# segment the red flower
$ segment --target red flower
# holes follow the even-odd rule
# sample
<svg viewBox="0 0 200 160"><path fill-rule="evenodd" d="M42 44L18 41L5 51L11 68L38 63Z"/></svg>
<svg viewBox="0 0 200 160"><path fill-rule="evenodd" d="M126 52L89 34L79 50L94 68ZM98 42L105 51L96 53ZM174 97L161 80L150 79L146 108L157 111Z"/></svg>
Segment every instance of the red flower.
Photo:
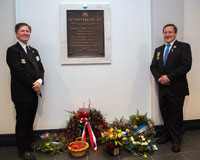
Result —
<svg viewBox="0 0 200 160"><path fill-rule="evenodd" d="M58 137L57 133L54 133L53 136L54 139L57 139Z"/></svg>
<svg viewBox="0 0 200 160"><path fill-rule="evenodd" d="M151 130L147 130L147 134L149 135L152 134Z"/></svg>
<svg viewBox="0 0 200 160"><path fill-rule="evenodd" d="M121 128L122 126L124 128L126 125L123 121L121 124Z"/></svg>
<svg viewBox="0 0 200 160"><path fill-rule="evenodd" d="M102 115L98 115L100 116L97 118L102 119Z"/></svg>
<svg viewBox="0 0 200 160"><path fill-rule="evenodd" d="M73 122L75 123L78 123L78 120L76 119L75 118Z"/></svg>
<svg viewBox="0 0 200 160"><path fill-rule="evenodd" d="M119 125L117 124L119 123L115 122L113 123L114 127L117 127Z"/></svg>

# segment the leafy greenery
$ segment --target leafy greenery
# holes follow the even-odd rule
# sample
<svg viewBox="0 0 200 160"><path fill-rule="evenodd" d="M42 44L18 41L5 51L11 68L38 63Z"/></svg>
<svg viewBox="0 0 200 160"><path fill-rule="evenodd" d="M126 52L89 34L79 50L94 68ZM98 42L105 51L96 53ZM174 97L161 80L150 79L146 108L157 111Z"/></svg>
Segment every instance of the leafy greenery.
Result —
<svg viewBox="0 0 200 160"><path fill-rule="evenodd" d="M67 150L67 146L66 139L63 135L64 134L50 133L46 133L42 135L41 138L36 141L33 145L33 149L36 151L37 151L45 153L56 154L64 152Z"/></svg>

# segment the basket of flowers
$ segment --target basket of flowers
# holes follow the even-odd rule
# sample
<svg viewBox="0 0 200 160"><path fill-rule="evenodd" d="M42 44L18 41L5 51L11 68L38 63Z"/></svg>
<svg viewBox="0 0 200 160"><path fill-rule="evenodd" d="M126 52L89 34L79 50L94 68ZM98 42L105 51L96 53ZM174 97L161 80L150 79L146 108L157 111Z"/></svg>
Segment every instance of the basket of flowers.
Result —
<svg viewBox="0 0 200 160"><path fill-rule="evenodd" d="M115 127L116 128L110 128L110 129L106 131L101 133L102 144L103 142L106 146L107 153L108 153L113 156L118 155L120 151L120 146L123 146L124 142L127 140L126 133Z"/></svg>
<svg viewBox="0 0 200 160"><path fill-rule="evenodd" d="M68 148L72 156L76 157L80 157L85 155L87 152L87 148L88 150L89 144L86 142L81 140L83 139L80 137L79 137L75 140L77 141L71 142L68 146Z"/></svg>

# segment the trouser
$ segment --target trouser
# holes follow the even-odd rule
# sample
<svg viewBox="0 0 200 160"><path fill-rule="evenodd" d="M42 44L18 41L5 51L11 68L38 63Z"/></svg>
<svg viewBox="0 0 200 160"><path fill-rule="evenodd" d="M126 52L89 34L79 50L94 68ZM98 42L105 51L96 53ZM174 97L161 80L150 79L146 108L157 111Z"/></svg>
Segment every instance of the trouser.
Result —
<svg viewBox="0 0 200 160"><path fill-rule="evenodd" d="M180 144L182 139L182 134L184 133L183 118L183 106L185 98L185 96L171 96L164 94L166 95L159 95L159 101L160 109L164 124L164 127L165 131L164 136L168 136L172 139L172 143L175 143Z"/></svg>
<svg viewBox="0 0 200 160"><path fill-rule="evenodd" d="M35 117L38 104L38 99L36 96L35 100L29 102L19 103L15 104L16 114L16 126L15 130L16 134L16 143L18 148L18 152L21 153L28 151L30 148L33 136L33 125Z"/></svg>

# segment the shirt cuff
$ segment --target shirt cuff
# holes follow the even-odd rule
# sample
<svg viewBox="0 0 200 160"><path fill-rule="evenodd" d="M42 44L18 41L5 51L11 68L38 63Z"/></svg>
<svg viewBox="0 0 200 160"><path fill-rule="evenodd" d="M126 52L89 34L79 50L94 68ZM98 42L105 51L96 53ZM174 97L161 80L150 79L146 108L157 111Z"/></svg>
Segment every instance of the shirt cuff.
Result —
<svg viewBox="0 0 200 160"><path fill-rule="evenodd" d="M167 76L168 82L170 82L169 78Z"/></svg>
<svg viewBox="0 0 200 160"><path fill-rule="evenodd" d="M35 82L39 82L41 86L43 81L41 78L39 79Z"/></svg>

